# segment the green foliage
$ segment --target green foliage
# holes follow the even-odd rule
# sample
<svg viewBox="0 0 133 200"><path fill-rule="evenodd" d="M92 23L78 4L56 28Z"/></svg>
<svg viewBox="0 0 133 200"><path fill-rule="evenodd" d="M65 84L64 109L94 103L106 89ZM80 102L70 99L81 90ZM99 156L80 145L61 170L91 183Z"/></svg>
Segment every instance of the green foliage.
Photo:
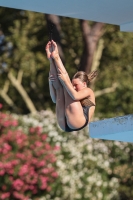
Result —
<svg viewBox="0 0 133 200"><path fill-rule="evenodd" d="M14 76L18 77L17 76L20 69L23 71L23 76L22 83L25 89L28 93L33 101L38 110L44 106L44 101L46 104L49 99L48 82L47 80L49 68L48 66L48 62L45 55L45 45L48 39L47 30L44 14L35 13L24 11L12 10L12 13L15 12L13 21L10 25L10 20L8 17L6 23L8 27L4 28L6 26L3 22L1 24L3 31L6 36L6 41L7 45L10 42L13 46L11 55L7 55L7 51L4 51L1 57L1 63L5 62L7 65L6 69L1 75L3 85L6 78L7 73L12 69ZM12 97L14 102L16 102L17 107L25 107L25 103L21 101L21 96L17 95L16 96L17 92L15 91L16 94L14 95L14 89L11 85L8 95ZM47 89L44 93L45 86ZM19 112L23 112L21 109ZM26 111L24 108L24 112ZM7 9L11 11L10 9Z"/></svg>
<svg viewBox="0 0 133 200"><path fill-rule="evenodd" d="M97 98L97 114L101 117L103 118L108 117L112 117L132 113L133 109L133 103L132 105L133 100L132 93L133 89L133 85L131 84L132 80L133 72L132 68L133 62L133 48L132 44L133 38L133 34L131 33L126 33L120 32L117 26L107 25L106 28L105 32L103 36L104 42L104 49L102 57L99 68L100 70L99 76L96 82L96 89L99 90L104 88L109 87L114 83L118 83L118 87L115 92L104 95Z"/></svg>
<svg viewBox="0 0 133 200"><path fill-rule="evenodd" d="M80 28L80 24L78 19L74 19L62 17L61 19L62 33L62 40L63 48L65 56L65 65L66 69L70 72L69 73L71 77L77 70L77 68L79 64L83 49L83 44L82 33Z"/></svg>

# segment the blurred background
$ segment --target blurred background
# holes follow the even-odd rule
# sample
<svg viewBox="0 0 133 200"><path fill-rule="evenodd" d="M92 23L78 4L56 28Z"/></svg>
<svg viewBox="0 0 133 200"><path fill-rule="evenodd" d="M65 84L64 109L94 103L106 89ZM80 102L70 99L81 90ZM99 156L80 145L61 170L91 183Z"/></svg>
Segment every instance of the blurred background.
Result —
<svg viewBox="0 0 133 200"><path fill-rule="evenodd" d="M133 73L133 33L125 33L120 31L118 26L89 21L19 10L0 7L0 137L0 199L9 200L91 200L133 200L133 144L115 141L107 141L89 138L88 128L69 134L60 130L56 121L55 110L55 104L53 104L49 94L48 78L49 68L49 63L46 57L45 47L49 39L49 27L51 23L54 24L53 35L53 39L57 42L62 60L71 78L79 69L88 73L94 70L98 70L98 77L91 83L90 87L94 90L96 97L96 110L93 120L96 120L130 114L133 112L133 97L132 93L133 89L132 79Z"/></svg>

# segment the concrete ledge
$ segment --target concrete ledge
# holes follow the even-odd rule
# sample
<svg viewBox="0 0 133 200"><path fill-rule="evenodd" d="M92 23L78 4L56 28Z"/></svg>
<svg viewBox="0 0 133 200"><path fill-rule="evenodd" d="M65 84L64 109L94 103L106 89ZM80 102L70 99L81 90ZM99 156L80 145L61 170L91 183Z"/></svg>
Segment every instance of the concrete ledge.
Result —
<svg viewBox="0 0 133 200"><path fill-rule="evenodd" d="M133 114L129 115L128 115L120 117L112 118L98 121L94 122L91 122L89 125L89 131L90 137L95 138L109 140L116 140L126 142L133 142Z"/></svg>

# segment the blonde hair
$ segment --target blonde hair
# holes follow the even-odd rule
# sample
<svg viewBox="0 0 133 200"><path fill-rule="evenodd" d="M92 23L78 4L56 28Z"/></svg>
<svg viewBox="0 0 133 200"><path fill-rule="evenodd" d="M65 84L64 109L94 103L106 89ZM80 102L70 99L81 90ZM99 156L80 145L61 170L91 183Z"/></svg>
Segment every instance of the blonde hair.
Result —
<svg viewBox="0 0 133 200"><path fill-rule="evenodd" d="M96 70L97 71L93 71L89 74L87 74L87 73L83 71L79 71L74 75L72 79L74 79L79 78L82 82L86 82L87 85L89 85L92 80L98 75L98 71Z"/></svg>

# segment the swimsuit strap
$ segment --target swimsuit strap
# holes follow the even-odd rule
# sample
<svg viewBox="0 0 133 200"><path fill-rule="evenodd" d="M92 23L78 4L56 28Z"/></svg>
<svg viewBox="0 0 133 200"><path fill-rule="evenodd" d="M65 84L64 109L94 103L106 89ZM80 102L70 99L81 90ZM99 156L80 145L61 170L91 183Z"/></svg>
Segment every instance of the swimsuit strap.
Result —
<svg viewBox="0 0 133 200"><path fill-rule="evenodd" d="M80 100L81 105L83 106L87 106L92 107L90 106L95 106L95 104L87 98L83 98L85 99Z"/></svg>

